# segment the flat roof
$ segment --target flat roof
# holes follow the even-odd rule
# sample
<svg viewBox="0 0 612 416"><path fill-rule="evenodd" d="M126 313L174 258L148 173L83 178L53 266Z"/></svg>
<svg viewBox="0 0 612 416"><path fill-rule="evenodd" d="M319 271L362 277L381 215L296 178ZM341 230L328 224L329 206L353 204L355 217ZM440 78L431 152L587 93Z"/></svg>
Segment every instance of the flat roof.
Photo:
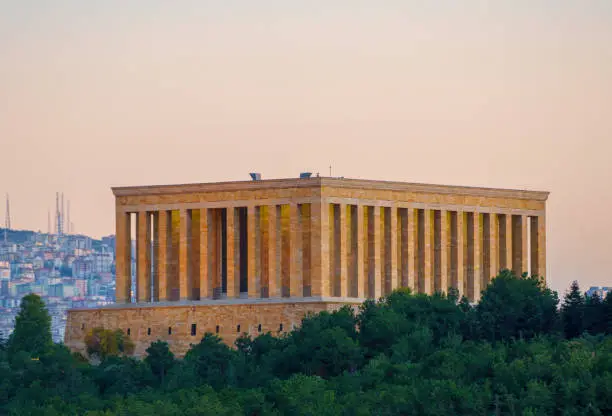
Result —
<svg viewBox="0 0 612 416"><path fill-rule="evenodd" d="M158 185L115 187L111 187L114 196L164 195L186 193L196 193L284 188L329 187L359 189L384 190L444 194L451 194L524 199L546 201L550 192L542 191L462 186L416 183L393 181L369 180L333 177L312 177L308 178L288 178L200 183L184 184Z"/></svg>

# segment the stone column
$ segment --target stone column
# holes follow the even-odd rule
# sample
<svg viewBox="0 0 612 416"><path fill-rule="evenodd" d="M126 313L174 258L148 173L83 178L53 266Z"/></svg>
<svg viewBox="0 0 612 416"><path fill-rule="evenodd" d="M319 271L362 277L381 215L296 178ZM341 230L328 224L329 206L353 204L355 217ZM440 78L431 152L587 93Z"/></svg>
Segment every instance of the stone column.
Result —
<svg viewBox="0 0 612 416"><path fill-rule="evenodd" d="M259 298L261 291L257 281L258 275L256 253L256 221L257 223L256 207L252 205L247 207L247 237L248 241L247 245L248 255L248 298Z"/></svg>
<svg viewBox="0 0 612 416"><path fill-rule="evenodd" d="M210 213L208 208L200 208L200 222L199 226L200 240L199 238L200 246L199 254L200 256L199 268L200 266L200 299L202 300L207 299L212 297L212 292L211 265L209 261L209 245L211 241L211 238L209 234Z"/></svg>
<svg viewBox="0 0 612 416"><path fill-rule="evenodd" d="M521 230L521 252L522 254L521 259L521 263L523 272L529 272L529 257L528 240L529 238L528 233L528 229L529 217L526 215L521 215L521 222L522 225Z"/></svg>
<svg viewBox="0 0 612 416"><path fill-rule="evenodd" d="M377 299L381 297L384 283L382 279L382 260L385 258L381 256L381 252L384 246L383 242L381 240L381 208L377 206L373 206L373 236L374 258L374 268L373 272L374 280L374 299Z"/></svg>
<svg viewBox="0 0 612 416"><path fill-rule="evenodd" d="M221 224L221 209L208 209L208 216L209 220L208 227L209 256L208 263L210 264L208 276L210 281L210 286L212 289L211 296L215 299L219 298L221 295L223 283L222 281L221 270L222 265L221 260L222 245L221 238L222 231Z"/></svg>
<svg viewBox="0 0 612 416"><path fill-rule="evenodd" d="M440 214L440 286L439 290L445 293L448 293L449 286L450 246L450 215L448 211L442 210Z"/></svg>
<svg viewBox="0 0 612 416"><path fill-rule="evenodd" d="M290 297L303 297L302 275L301 252L301 222L299 206L295 203L291 203L289 206L289 225L290 223L289 234L290 257L289 260L289 292Z"/></svg>
<svg viewBox="0 0 612 416"><path fill-rule="evenodd" d="M364 265L368 258L367 253L368 253L366 241L364 237L365 230L364 229L364 206L359 204L357 207L357 249L357 298L366 298L366 289L365 270Z"/></svg>
<svg viewBox="0 0 612 416"><path fill-rule="evenodd" d="M116 296L116 303L131 303L131 221L130 214L116 210Z"/></svg>
<svg viewBox="0 0 612 416"><path fill-rule="evenodd" d="M288 204L283 204L278 207L279 227L279 239L280 243L279 252L280 277L279 281L281 290L281 297L290 297L290 276L292 267L291 262L292 258L291 253L291 220L289 212L290 208Z"/></svg>
<svg viewBox="0 0 612 416"><path fill-rule="evenodd" d="M200 209L188 210L190 218L190 228L188 233L189 239L189 250L188 252L189 272L190 289L188 293L188 298L192 300L199 300L201 291L200 260L200 248L201 244L200 239L200 230L201 226Z"/></svg>
<svg viewBox="0 0 612 416"><path fill-rule="evenodd" d="M424 293L429 294L433 294L434 266L434 210L426 209L424 211L424 282L424 287L419 289Z"/></svg>
<svg viewBox="0 0 612 416"><path fill-rule="evenodd" d="M538 262L538 275L546 279L547 271L547 260L546 254L547 250L546 241L546 219L545 215L543 215L538 217L538 250L537 254Z"/></svg>
<svg viewBox="0 0 612 416"><path fill-rule="evenodd" d="M512 268L516 275L521 276L523 272L527 272L527 243L526 238L527 234L525 216L519 215L512 215L512 236L513 266Z"/></svg>
<svg viewBox="0 0 612 416"><path fill-rule="evenodd" d="M473 279L470 294L470 299L476 302L480 297L482 277L482 240L483 242L482 233L482 216L479 212L474 212L473 215L473 268Z"/></svg>
<svg viewBox="0 0 612 416"><path fill-rule="evenodd" d="M525 272L529 271L529 238L528 231L529 217L526 215L521 215L521 222L523 226L521 228L521 242L522 244L521 251L523 255L521 259L521 263Z"/></svg>
<svg viewBox="0 0 612 416"><path fill-rule="evenodd" d="M265 298L269 297L269 250L269 228L268 224L269 218L267 206L261 206L259 209L258 224L256 228L259 230L259 251L256 255L259 257L260 281L260 297Z"/></svg>
<svg viewBox="0 0 612 416"><path fill-rule="evenodd" d="M334 297L339 296L340 287L339 282L340 268L339 241L340 243L339 231L339 213L336 212L336 204L328 204L329 210L329 221L330 225L329 230L329 245L330 249L329 256L330 258L329 263L330 267L329 274L330 274L329 289L330 296Z"/></svg>
<svg viewBox="0 0 612 416"><path fill-rule="evenodd" d="M350 231L347 225L347 210L348 206L345 204L339 204L339 223L340 221L339 229L339 233L338 237L340 241L340 274L339 278L340 288L339 297L348 297L348 260L349 262L348 253L348 238Z"/></svg>
<svg viewBox="0 0 612 416"><path fill-rule="evenodd" d="M236 230L237 223L235 209L234 207L227 208L226 223L226 243L227 247L226 251L227 279L227 298L234 298L239 297L240 293L239 282L239 276L237 264L238 258L236 251L238 246L238 237Z"/></svg>
<svg viewBox="0 0 612 416"><path fill-rule="evenodd" d="M397 207L394 206L389 209L390 213L390 229L388 230L389 234L389 246L390 254L389 252L390 262L390 292L398 288L398 224Z"/></svg>
<svg viewBox="0 0 612 416"><path fill-rule="evenodd" d="M456 231L457 235L457 262L456 266L457 274L456 288L459 292L459 296L467 296L466 272L467 240L467 231L466 216L463 211L458 211L456 214L456 219L457 227Z"/></svg>
<svg viewBox="0 0 612 416"><path fill-rule="evenodd" d="M190 299L192 291L191 273L189 261L189 257L191 238L191 214L185 209L180 209L179 242L179 286L180 300L185 300Z"/></svg>
<svg viewBox="0 0 612 416"><path fill-rule="evenodd" d="M137 239L137 303L147 302L151 302L151 225L149 212L137 212L137 227L136 229Z"/></svg>
<svg viewBox="0 0 612 416"><path fill-rule="evenodd" d="M410 265L408 246L408 210L404 208L400 209L398 222L399 224L398 237L400 240L399 255L400 270L398 273L398 286L405 288L409 287L409 263Z"/></svg>
<svg viewBox="0 0 612 416"><path fill-rule="evenodd" d="M167 282L169 247L169 241L171 241L171 237L169 235L169 220L167 211L159 211L157 214L158 221L157 225L158 249L156 260L156 272L157 277L156 286L158 294L157 300L164 302L168 300Z"/></svg>
<svg viewBox="0 0 612 416"><path fill-rule="evenodd" d="M530 218L531 222L531 273L540 277L545 278L546 272L546 244L545 235L546 231L545 224L545 215L540 216L535 216Z"/></svg>
<svg viewBox="0 0 612 416"><path fill-rule="evenodd" d="M167 280L168 292L168 300L172 301L176 301L180 300L180 289L179 268L180 246L180 210L169 211L169 246L168 265L169 263Z"/></svg>
<svg viewBox="0 0 612 416"><path fill-rule="evenodd" d="M268 229L268 240L267 244L268 252L268 291L269 297L277 298L281 296L280 289L278 282L278 256L279 254L277 249L279 236L278 229L277 205L271 205L267 207L267 217L268 221L267 225Z"/></svg>
<svg viewBox="0 0 612 416"><path fill-rule="evenodd" d="M300 236L301 248L301 265L302 287L302 293L297 296L310 297L312 288L311 274L312 244L311 246L312 239L311 232L312 232L311 209L311 203L306 203L299 206L300 210L301 238Z"/></svg>
<svg viewBox="0 0 612 416"><path fill-rule="evenodd" d="M504 215L505 221L505 257L506 261L504 267L509 270L513 270L514 266L513 261L513 228L512 215L509 213Z"/></svg>
<svg viewBox="0 0 612 416"><path fill-rule="evenodd" d="M488 241L489 245L488 252L488 278L485 283L487 284L496 277L500 270L498 240L499 242L499 216L495 213L489 214L488 233ZM484 291L485 287L482 288Z"/></svg>
<svg viewBox="0 0 612 416"><path fill-rule="evenodd" d="M326 297L330 296L330 251L332 248L329 244L330 240L329 205L327 202L316 201L311 204L311 212L312 230L311 234L312 240L312 247L311 292L312 296L322 296Z"/></svg>
<svg viewBox="0 0 612 416"><path fill-rule="evenodd" d="M417 237L418 235L418 215L416 215L416 210L412 208L408 208L407 214L408 228L408 239L409 273L409 279L408 286L414 294L418 291L419 268L419 242Z"/></svg>
<svg viewBox="0 0 612 416"><path fill-rule="evenodd" d="M159 299L159 211L155 211L151 213L152 233L152 256L151 261L152 269L151 273L152 289L151 301L156 303Z"/></svg>

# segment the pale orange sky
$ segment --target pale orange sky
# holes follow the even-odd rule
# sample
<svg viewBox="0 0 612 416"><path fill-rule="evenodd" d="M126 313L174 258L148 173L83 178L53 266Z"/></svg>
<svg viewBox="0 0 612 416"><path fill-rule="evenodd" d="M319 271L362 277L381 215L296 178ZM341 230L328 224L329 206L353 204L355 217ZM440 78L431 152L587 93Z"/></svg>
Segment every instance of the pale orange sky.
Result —
<svg viewBox="0 0 612 416"><path fill-rule="evenodd" d="M222 1L16 1L0 0L0 192L10 194L13 228L47 230L47 209L53 209L56 190L71 200L72 219L78 232L99 236L114 233L114 202L110 186L198 182L247 179L250 171L261 171L265 178L296 176L303 169L327 175L332 163L334 176L551 191L548 207L548 277L552 287L563 292L574 278L585 288L612 282L612 1L535 0L487 2L443 1Z"/></svg>

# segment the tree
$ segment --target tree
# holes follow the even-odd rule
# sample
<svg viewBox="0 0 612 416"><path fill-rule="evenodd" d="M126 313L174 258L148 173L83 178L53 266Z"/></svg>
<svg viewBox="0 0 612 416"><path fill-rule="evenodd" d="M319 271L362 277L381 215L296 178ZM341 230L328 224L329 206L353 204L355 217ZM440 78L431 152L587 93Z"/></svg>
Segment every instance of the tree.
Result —
<svg viewBox="0 0 612 416"><path fill-rule="evenodd" d="M565 337L569 339L577 337L581 335L584 329L584 307L585 300L581 292L577 281L575 281L571 284L569 292L566 293L563 304L561 308L561 315Z"/></svg>
<svg viewBox="0 0 612 416"><path fill-rule="evenodd" d="M222 342L219 337L210 333L206 333L200 342L192 347L186 354L184 359L184 363L193 367L195 374L199 377L201 381L215 387L220 387L230 383L233 367L233 363L235 356L235 352Z"/></svg>
<svg viewBox="0 0 612 416"><path fill-rule="evenodd" d="M605 304L596 292L592 296L585 296L584 313L584 322L585 330L592 334L606 333L605 310Z"/></svg>
<svg viewBox="0 0 612 416"><path fill-rule="evenodd" d="M147 355L145 361L150 367L152 372L159 380L161 385L163 385L165 377L169 370L174 366L175 362L174 354L170 350L168 344L163 341L159 340L152 343L146 351Z"/></svg>
<svg viewBox="0 0 612 416"><path fill-rule="evenodd" d="M128 336L124 334L122 330L108 330L100 327L91 329L85 337L85 341L87 352L90 356L96 356L103 360L110 356L131 355L134 351L134 344Z"/></svg>
<svg viewBox="0 0 612 416"><path fill-rule="evenodd" d="M466 314L457 303L457 294L453 292L450 299L440 293L436 293L431 296L420 294L413 295L410 290L399 289L394 291L380 302L367 301L362 305L358 319L360 331L359 336L362 346L366 348L368 357L373 357L380 353L389 353L392 345L407 334L413 331L419 331L424 327L431 331L432 337L432 342L436 344L449 336L462 333L462 323L466 318Z"/></svg>
<svg viewBox="0 0 612 416"><path fill-rule="evenodd" d="M604 320L606 324L606 334L612 335L612 290L608 291L604 301Z"/></svg>
<svg viewBox="0 0 612 416"><path fill-rule="evenodd" d="M342 409L336 399L335 392L328 387L326 381L316 376L308 376L301 374L297 374L286 380L282 381L278 380L274 381L271 386L271 394L277 407L282 414L301 415L335 415L342 414Z"/></svg>
<svg viewBox="0 0 612 416"><path fill-rule="evenodd" d="M26 296L22 299L19 312L15 320L15 327L13 333L9 336L8 349L9 356L13 356L19 352L25 352L30 354L36 358L50 351L52 346L51 325L51 318L42 300L38 295L32 294Z"/></svg>
<svg viewBox="0 0 612 416"><path fill-rule="evenodd" d="M480 336L490 341L517 339L522 338L528 339L540 334L552 333L556 328L558 320L557 306L558 302L557 294L546 287L542 279L535 276L528 277L525 273L520 279L511 272L505 269L493 280L482 294L482 298L475 309L475 316Z"/></svg>
<svg viewBox="0 0 612 416"><path fill-rule="evenodd" d="M362 360L363 354L357 341L356 318L352 308L347 305L336 311L330 312L324 311L315 315L309 315L302 320L302 324L299 328L292 332L288 340L289 344L282 359L288 364L285 368L291 368L294 363L294 370L310 375L316 375L324 377L336 376L344 371L355 369Z"/></svg>

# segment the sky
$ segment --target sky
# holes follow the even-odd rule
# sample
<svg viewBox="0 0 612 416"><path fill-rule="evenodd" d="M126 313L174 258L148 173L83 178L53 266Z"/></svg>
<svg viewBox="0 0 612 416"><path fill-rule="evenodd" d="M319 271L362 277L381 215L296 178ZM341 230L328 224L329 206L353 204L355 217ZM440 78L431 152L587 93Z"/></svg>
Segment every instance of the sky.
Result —
<svg viewBox="0 0 612 416"><path fill-rule="evenodd" d="M57 190L71 200L71 217L75 231L97 237L114 233L114 201L110 187L249 179L248 172L260 171L264 178L294 177L306 170L343 177L551 191L547 205L548 283L562 294L575 278L583 288L612 283L612 0L426 1L270 1L179 1L145 0L91 2L60 0L0 0L0 193L10 193L12 228L47 231L47 210L53 212Z"/></svg>

